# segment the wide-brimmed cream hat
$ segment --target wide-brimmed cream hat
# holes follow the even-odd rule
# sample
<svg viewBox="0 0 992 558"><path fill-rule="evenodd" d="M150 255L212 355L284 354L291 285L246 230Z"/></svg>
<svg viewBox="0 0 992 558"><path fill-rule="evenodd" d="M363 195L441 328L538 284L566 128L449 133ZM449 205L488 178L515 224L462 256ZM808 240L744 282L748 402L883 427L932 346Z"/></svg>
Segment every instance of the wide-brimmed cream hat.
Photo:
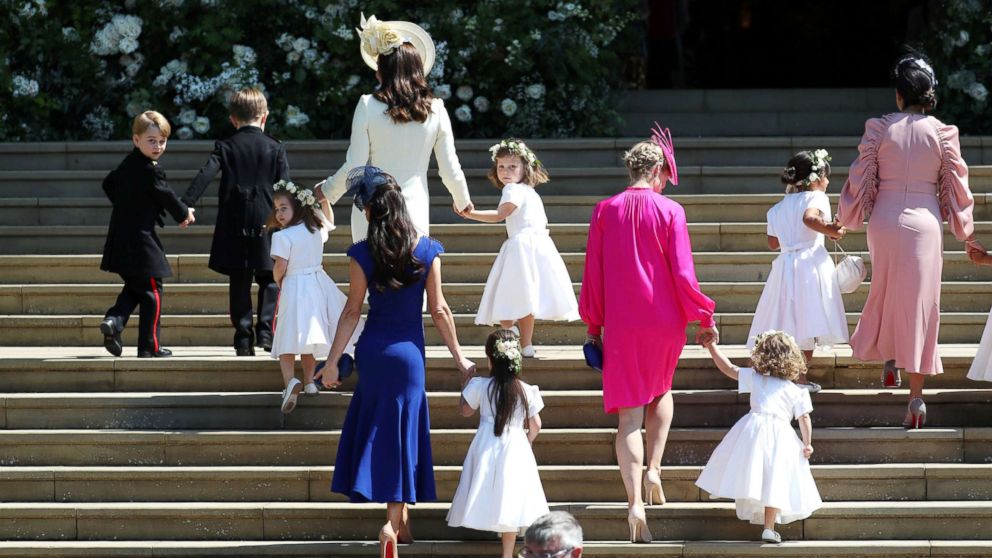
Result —
<svg viewBox="0 0 992 558"><path fill-rule="evenodd" d="M436 54L434 42L426 31L418 25L404 21L378 21L374 15L366 19L362 13L360 23L360 28L356 29L360 38L360 50L362 58L371 69L378 70L377 59L379 55L391 53L403 43L408 42L412 44L419 54L423 62L425 76L430 73L434 63Z"/></svg>

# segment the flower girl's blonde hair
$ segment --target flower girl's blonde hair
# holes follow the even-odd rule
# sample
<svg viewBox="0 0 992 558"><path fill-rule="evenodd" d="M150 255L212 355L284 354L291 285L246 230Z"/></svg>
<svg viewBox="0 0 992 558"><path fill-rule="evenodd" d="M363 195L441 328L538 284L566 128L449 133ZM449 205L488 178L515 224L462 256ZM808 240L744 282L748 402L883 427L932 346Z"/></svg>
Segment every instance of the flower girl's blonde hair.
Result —
<svg viewBox="0 0 992 558"><path fill-rule="evenodd" d="M801 351L792 336L782 331L768 331L757 336L754 348L751 355L751 365L759 373L792 381L796 379L807 370L806 362Z"/></svg>

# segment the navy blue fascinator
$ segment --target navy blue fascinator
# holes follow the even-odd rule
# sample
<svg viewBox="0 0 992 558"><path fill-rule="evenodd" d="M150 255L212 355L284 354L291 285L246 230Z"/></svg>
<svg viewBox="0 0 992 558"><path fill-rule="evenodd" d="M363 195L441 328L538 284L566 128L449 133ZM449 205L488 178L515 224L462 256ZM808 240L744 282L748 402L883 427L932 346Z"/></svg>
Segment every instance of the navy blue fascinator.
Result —
<svg viewBox="0 0 992 558"><path fill-rule="evenodd" d="M364 211L365 208L376 189L380 186L389 182L389 176L382 169L369 165L357 167L351 170L348 175L346 184L347 188L345 195L353 196L355 206L360 210Z"/></svg>

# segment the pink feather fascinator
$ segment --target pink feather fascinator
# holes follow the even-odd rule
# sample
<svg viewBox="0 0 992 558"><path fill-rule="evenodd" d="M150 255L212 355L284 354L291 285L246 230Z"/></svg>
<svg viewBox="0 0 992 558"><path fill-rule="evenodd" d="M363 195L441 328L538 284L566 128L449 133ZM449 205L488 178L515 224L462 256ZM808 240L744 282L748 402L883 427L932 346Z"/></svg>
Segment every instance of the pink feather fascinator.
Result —
<svg viewBox="0 0 992 558"><path fill-rule="evenodd" d="M662 128L656 121L652 130L651 140L662 149L670 174L670 182L677 187L678 184L678 176L673 143L669 128Z"/></svg>

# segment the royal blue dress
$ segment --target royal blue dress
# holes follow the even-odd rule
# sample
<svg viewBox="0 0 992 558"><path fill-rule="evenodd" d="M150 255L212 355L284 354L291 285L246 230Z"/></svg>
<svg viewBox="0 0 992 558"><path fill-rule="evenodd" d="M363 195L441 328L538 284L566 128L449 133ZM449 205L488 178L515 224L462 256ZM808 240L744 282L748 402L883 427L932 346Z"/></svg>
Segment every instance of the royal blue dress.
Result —
<svg viewBox="0 0 992 558"><path fill-rule="evenodd" d="M421 236L413 254L423 264L425 272L417 283L401 289L380 291L372 285L373 261L366 241L357 242L346 253L361 266L369 282L369 307L365 328L357 342L355 354L358 382L344 421L330 490L346 495L353 502L402 502L411 503L436 500L436 495L429 429L429 413L425 387L425 358L422 307L427 274L435 257L444 252L441 243Z"/></svg>

